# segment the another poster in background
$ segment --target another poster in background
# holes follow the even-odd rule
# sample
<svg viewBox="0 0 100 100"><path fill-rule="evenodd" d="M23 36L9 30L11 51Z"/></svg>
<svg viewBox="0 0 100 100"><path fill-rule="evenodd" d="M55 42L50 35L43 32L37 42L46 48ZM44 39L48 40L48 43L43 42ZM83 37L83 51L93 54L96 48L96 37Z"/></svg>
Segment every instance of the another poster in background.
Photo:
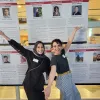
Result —
<svg viewBox="0 0 100 100"><path fill-rule="evenodd" d="M87 37L87 43L90 44L100 44L100 28L98 27L94 28L88 28L87 35L88 39Z"/></svg>
<svg viewBox="0 0 100 100"><path fill-rule="evenodd" d="M10 46L0 46L0 74L1 72L0 81L0 85L19 85L19 84L21 85L24 79L26 71L27 71L27 64L26 59L22 56Z"/></svg>
<svg viewBox="0 0 100 100"><path fill-rule="evenodd" d="M72 72L74 82L77 83L100 83L100 77L97 75L100 75L100 45L96 45L80 44L77 45L73 44L67 53L67 55L69 63L70 68ZM1 46L0 49L0 70L2 74L1 73L0 81L0 85L3 84L13 85L22 84L22 83L24 79L25 73L27 69L27 62L25 58L19 54L10 46ZM46 48L46 54L50 59L52 55L50 51L50 45L47 45ZM33 46L28 46L27 49L32 50L33 50ZM46 75L46 74L44 74L45 76L46 84L48 79Z"/></svg>
<svg viewBox="0 0 100 100"><path fill-rule="evenodd" d="M96 45L90 44L72 44L69 50L69 52L67 56L68 58L70 68L72 72L73 80L76 83L100 83L100 76L99 78L100 72L100 45L94 44Z"/></svg>
<svg viewBox="0 0 100 100"><path fill-rule="evenodd" d="M16 0L0 0L0 7L1 5L0 10L0 16L1 14L0 19L0 30L2 31L9 36L9 37L14 39L18 42L20 42L19 26L18 19L18 12L17 14L18 10L17 12L18 8L17 10L17 4ZM4 38L0 36L0 44L8 44L8 42L6 42Z"/></svg>

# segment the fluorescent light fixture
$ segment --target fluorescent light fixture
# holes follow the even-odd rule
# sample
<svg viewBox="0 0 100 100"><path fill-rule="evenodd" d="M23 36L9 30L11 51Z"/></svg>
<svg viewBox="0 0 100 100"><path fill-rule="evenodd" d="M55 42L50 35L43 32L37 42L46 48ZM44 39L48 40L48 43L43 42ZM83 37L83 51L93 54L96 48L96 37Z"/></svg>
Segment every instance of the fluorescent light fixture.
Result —
<svg viewBox="0 0 100 100"><path fill-rule="evenodd" d="M92 28L89 28L89 37L93 36L92 35Z"/></svg>

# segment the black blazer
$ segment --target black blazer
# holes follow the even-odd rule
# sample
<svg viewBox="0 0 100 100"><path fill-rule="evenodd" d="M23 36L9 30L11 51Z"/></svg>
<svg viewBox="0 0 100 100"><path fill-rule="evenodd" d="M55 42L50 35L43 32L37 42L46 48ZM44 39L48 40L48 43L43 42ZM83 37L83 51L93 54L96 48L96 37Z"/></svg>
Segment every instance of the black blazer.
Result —
<svg viewBox="0 0 100 100"><path fill-rule="evenodd" d="M72 15L81 15L81 13L79 12L75 13L74 11Z"/></svg>

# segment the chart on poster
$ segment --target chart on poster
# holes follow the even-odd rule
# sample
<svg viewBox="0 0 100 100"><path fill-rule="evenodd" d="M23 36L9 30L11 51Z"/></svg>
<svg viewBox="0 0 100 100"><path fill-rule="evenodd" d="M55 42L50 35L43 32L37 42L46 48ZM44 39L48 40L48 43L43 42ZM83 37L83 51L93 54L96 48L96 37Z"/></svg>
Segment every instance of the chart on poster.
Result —
<svg viewBox="0 0 100 100"><path fill-rule="evenodd" d="M26 12L27 16L28 30L28 35L29 43L32 43L37 41L38 40L42 40L44 42L50 42L54 39L56 38L60 38L63 42L66 42L68 39L68 37L72 32L74 28L74 27L79 26L77 27L82 27L77 33L77 35L74 40L74 42L81 41L85 41L87 40L86 35L86 33L88 25L88 0L63 0L58 1L56 0L26 0Z"/></svg>

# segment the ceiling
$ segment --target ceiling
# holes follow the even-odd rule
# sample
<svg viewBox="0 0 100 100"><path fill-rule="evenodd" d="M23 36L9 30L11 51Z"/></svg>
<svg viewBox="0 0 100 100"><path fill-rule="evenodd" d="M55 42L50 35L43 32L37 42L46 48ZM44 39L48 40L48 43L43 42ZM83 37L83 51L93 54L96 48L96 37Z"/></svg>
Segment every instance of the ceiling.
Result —
<svg viewBox="0 0 100 100"><path fill-rule="evenodd" d="M100 20L100 0L89 0L89 2L88 15L89 19L94 20ZM25 0L17 0L18 6L19 4L18 9L18 17L26 18L26 10L24 4L25 6Z"/></svg>

